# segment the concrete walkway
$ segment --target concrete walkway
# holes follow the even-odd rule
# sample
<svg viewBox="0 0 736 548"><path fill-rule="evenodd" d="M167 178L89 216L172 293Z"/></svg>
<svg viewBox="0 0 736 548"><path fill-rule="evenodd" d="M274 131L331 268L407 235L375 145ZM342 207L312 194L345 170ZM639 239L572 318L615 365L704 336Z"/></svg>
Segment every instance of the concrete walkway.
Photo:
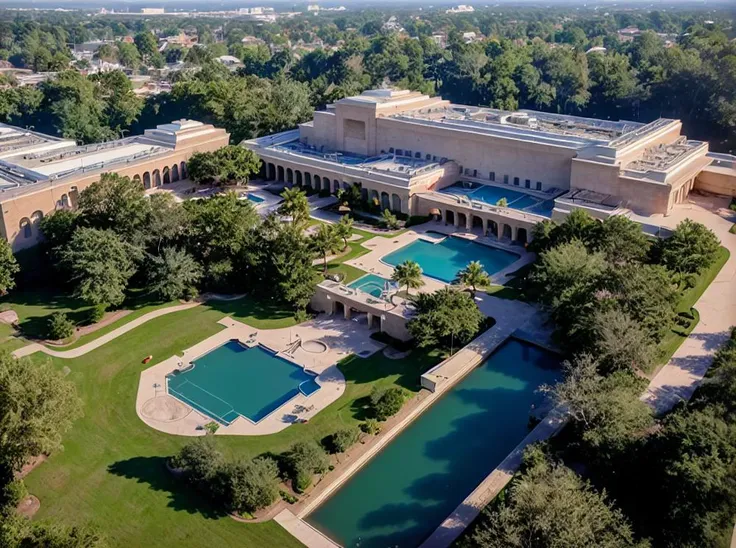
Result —
<svg viewBox="0 0 736 548"><path fill-rule="evenodd" d="M678 223L687 218L702 223L715 232L724 247L730 251L731 256L719 273L694 306L700 314L700 321L689 336L676 351L668 363L656 374L643 397L652 407L657 414L665 413L679 401L689 399L694 392L712 363L714 352L727 341L731 327L736 325L736 262L736 235L728 233L734 221L734 212L728 210L728 199L692 195L689 203L676 206L671 215L656 220L659 225L674 229Z"/></svg>
<svg viewBox="0 0 736 548"><path fill-rule="evenodd" d="M340 548L340 546L304 521L298 518L289 509L285 509L275 516L274 520L293 536L303 544L309 548Z"/></svg>
<svg viewBox="0 0 736 548"><path fill-rule="evenodd" d="M200 301L182 304L156 310L145 314L106 334L99 337L88 343L76 348L68 350L54 350L38 343L33 343L23 347L14 351L13 354L16 358L24 357L37 352L42 352L54 357L65 358L76 358L96 349L122 335L153 319L169 314L192 308L201 305Z"/></svg>

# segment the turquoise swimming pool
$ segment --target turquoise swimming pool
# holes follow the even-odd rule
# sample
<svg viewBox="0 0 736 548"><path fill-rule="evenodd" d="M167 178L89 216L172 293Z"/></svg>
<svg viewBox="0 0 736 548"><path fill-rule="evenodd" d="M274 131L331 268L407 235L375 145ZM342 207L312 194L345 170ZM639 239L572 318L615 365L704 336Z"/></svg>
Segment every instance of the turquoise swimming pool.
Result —
<svg viewBox="0 0 736 548"><path fill-rule="evenodd" d="M507 207L514 209L521 210L540 215L550 217L554 206L554 199L547 199L518 191L509 188L490 185L484 185L476 183L458 182L439 191L443 193L468 196L470 199L480 201L492 205L496 205L501 198L507 199Z"/></svg>
<svg viewBox="0 0 736 548"><path fill-rule="evenodd" d="M381 298L381 297L387 289L396 289L396 284L389 279L373 274L367 274L349 284L348 287L360 290L376 298Z"/></svg>
<svg viewBox="0 0 736 548"><path fill-rule="evenodd" d="M232 340L194 360L192 368L174 372L167 376L168 393L215 420L226 425L232 423L239 415L256 423L301 392L308 396L321 388L314 375L308 373L301 367L276 355L262 346L248 347L236 340Z"/></svg>
<svg viewBox="0 0 736 548"><path fill-rule="evenodd" d="M428 409L321 505L306 518L309 523L346 548L417 547L506 456L527 434L530 407L543 399L536 391L541 384L555 382L560 376L558 356L514 339L506 342L483 363Z"/></svg>
<svg viewBox="0 0 736 548"><path fill-rule="evenodd" d="M255 204L259 204L265 201L262 197L249 193L247 195L247 199Z"/></svg>
<svg viewBox="0 0 736 548"><path fill-rule="evenodd" d="M492 275L511 265L520 257L516 254L461 238L453 237L447 237L436 243L421 238L383 257L382 261L394 267L408 260L416 261L422 269L424 274L431 277L447 283L454 281L459 271L465 268L470 261L480 261L487 273Z"/></svg>

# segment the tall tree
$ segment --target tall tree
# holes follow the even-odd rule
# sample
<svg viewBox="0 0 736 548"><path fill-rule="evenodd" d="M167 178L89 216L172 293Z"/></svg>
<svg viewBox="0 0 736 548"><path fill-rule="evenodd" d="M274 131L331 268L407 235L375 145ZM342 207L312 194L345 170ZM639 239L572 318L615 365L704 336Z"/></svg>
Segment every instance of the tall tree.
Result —
<svg viewBox="0 0 736 548"><path fill-rule="evenodd" d="M407 328L419 346L431 346L442 345L453 350L455 345L460 346L467 344L474 337L478 334L484 317L471 297L466 293L447 287L432 293L420 293L416 300L416 314L407 324Z"/></svg>
<svg viewBox="0 0 736 548"><path fill-rule="evenodd" d="M75 283L74 295L94 305L100 304L116 306L124 301L128 281L136 271L135 260L139 255L139 250L130 244L123 242L113 231L90 228L78 228L68 243L60 253L62 264L69 271L71 280Z"/></svg>
<svg viewBox="0 0 736 548"><path fill-rule="evenodd" d="M0 295L4 295L11 289L15 287L15 275L19 272L20 268L10 245L7 240L3 239L0 242Z"/></svg>
<svg viewBox="0 0 736 548"><path fill-rule="evenodd" d="M417 262L408 260L396 266L392 274L392 280L398 283L400 287L406 287L407 295L410 295L410 289L416 289L424 285L421 268Z"/></svg>
<svg viewBox="0 0 736 548"><path fill-rule="evenodd" d="M308 200L306 194L296 187L285 188L281 195L283 200L279 208L279 212L284 215L292 217L294 224L302 226L308 219L310 211Z"/></svg>
<svg viewBox="0 0 736 548"><path fill-rule="evenodd" d="M163 300L167 301L181 298L187 289L197 284L202 276L202 268L193 257L183 250L166 246L159 255L154 255L149 257L149 290Z"/></svg>
<svg viewBox="0 0 736 548"><path fill-rule="evenodd" d="M482 264L478 261L471 261L464 269L459 272L457 278L460 283L471 287L471 294L474 299L478 288L479 287L488 287L491 283L491 278L485 270Z"/></svg>
<svg viewBox="0 0 736 548"><path fill-rule="evenodd" d="M114 231L127 241L132 242L141 240L143 236L142 231L148 218L150 210L150 205L145 195L142 183L114 173L103 173L98 181L93 183L81 192L79 200L79 207L81 214L81 225L104 230L108 229Z"/></svg>
<svg viewBox="0 0 736 548"><path fill-rule="evenodd" d="M323 223L319 225L317 232L311 237L311 243L313 247L323 259L323 271L327 272L327 257L329 253L334 251L339 246L339 237L333 225Z"/></svg>
<svg viewBox="0 0 736 548"><path fill-rule="evenodd" d="M4 488L22 468L30 457L42 454L50 454L60 448L62 436L82 413L82 406L73 383L51 366L50 362L32 363L26 359L18 359L3 350L0 354L0 392L3 396L0 400L0 497L4 492ZM0 501L1 506L6 501Z"/></svg>

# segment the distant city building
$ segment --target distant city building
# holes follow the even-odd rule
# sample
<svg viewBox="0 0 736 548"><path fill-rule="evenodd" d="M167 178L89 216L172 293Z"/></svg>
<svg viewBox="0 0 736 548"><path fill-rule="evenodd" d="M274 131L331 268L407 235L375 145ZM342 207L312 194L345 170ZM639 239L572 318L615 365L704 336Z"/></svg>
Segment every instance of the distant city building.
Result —
<svg viewBox="0 0 736 548"><path fill-rule="evenodd" d="M382 30L390 32L401 32L405 29L401 25L398 20L395 16L391 16L382 26Z"/></svg>
<svg viewBox="0 0 736 548"><path fill-rule="evenodd" d="M586 51L586 54L595 53L599 53L604 54L607 52L607 48L606 48L602 46L595 46Z"/></svg>
<svg viewBox="0 0 736 548"><path fill-rule="evenodd" d="M248 46L252 46L265 44L265 43L262 39L252 36L246 36L241 39L241 43L244 45Z"/></svg>
<svg viewBox="0 0 736 548"><path fill-rule="evenodd" d="M447 34L445 33L434 33L431 37L432 41L440 47L445 49L447 42Z"/></svg>
<svg viewBox="0 0 736 548"><path fill-rule="evenodd" d="M315 4L311 4L307 6L307 11L310 12L316 12L320 11L320 9L319 5Z"/></svg>
<svg viewBox="0 0 736 548"><path fill-rule="evenodd" d="M459 5L457 6L446 10L447 15L448 14L461 13L468 13L473 12L475 11L473 7L474 6L466 5Z"/></svg>
<svg viewBox="0 0 736 548"><path fill-rule="evenodd" d="M187 176L186 163L194 152L215 150L229 144L229 134L224 130L190 120L179 120L146 131L141 135L108 142L79 146L74 140L55 137L0 123L0 234L10 242L14 251L35 245L40 239L39 224L42 218L57 210L76 208L80 192L99 179L102 173L113 172L138 180L148 189L179 180Z"/></svg>
<svg viewBox="0 0 736 548"><path fill-rule="evenodd" d="M483 36L475 32L471 31L469 32L465 32L462 34L462 38L464 42L464 43L469 44L478 41L483 38L481 37Z"/></svg>
<svg viewBox="0 0 736 548"><path fill-rule="evenodd" d="M165 13L165 12L164 8L141 8L141 13L147 15L160 15Z"/></svg>

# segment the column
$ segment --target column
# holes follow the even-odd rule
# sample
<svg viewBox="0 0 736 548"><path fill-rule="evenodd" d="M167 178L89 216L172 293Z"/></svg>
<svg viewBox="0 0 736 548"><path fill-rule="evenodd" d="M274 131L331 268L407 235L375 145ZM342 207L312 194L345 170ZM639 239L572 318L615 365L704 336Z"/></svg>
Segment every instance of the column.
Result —
<svg viewBox="0 0 736 548"><path fill-rule="evenodd" d="M466 230L468 231L472 231L473 223L473 214L471 213L467 213L466 216Z"/></svg>

